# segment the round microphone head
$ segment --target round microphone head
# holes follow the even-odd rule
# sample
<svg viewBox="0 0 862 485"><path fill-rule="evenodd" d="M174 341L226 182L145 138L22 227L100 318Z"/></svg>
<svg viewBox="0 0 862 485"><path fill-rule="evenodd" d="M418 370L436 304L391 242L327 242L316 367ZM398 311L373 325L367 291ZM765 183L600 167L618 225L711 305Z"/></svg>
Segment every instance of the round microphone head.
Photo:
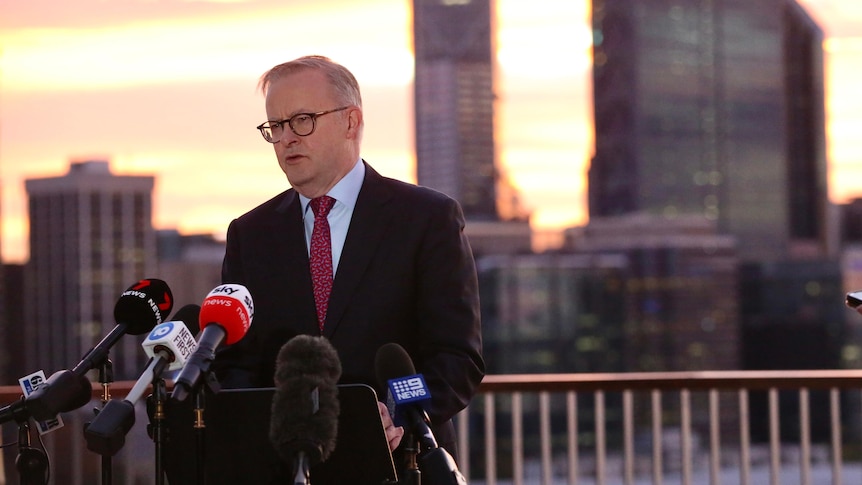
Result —
<svg viewBox="0 0 862 485"><path fill-rule="evenodd" d="M172 309L173 305L173 296L169 287L162 279L143 279L134 284L122 293L114 308L114 318L118 324L127 326L125 333L133 335L141 335L149 332L158 324L162 322Z"/></svg>
<svg viewBox="0 0 862 485"><path fill-rule="evenodd" d="M337 352L330 342L324 336L297 335L282 346L276 358L276 370L274 376L275 386L281 386L287 381L298 376L308 377L317 383L324 383L328 385L335 385L341 377L342 368Z"/></svg>
<svg viewBox="0 0 862 485"><path fill-rule="evenodd" d="M298 452L305 452L311 465L327 460L336 445L338 420L340 409L337 386L341 373L341 365L337 352L328 340L321 336L298 335L283 345L277 357L274 378L276 387L272 403L269 437L276 451L287 463L291 463Z"/></svg>
<svg viewBox="0 0 862 485"><path fill-rule="evenodd" d="M253 316L253 302L250 294L245 286L237 284L225 284L214 288L207 296L201 306L199 319L201 331L209 324L215 324L222 327L225 332L225 345L232 345L243 338L250 327Z"/></svg>
<svg viewBox="0 0 862 485"><path fill-rule="evenodd" d="M377 352L375 358L375 367L377 379L380 385L386 386L389 380L417 374L412 360L409 355L403 347L396 343L387 343L380 347Z"/></svg>
<svg viewBox="0 0 862 485"><path fill-rule="evenodd" d="M201 310L201 306L196 304L188 304L179 309L172 317L170 321L180 321L184 323L186 327L192 335L197 335L200 330L200 325L199 321Z"/></svg>

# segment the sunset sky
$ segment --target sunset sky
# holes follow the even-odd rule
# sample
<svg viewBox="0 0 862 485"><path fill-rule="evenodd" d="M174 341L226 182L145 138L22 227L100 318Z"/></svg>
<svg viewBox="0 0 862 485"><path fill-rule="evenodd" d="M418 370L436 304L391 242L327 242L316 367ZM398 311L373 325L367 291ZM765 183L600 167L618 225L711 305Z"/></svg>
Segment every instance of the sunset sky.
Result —
<svg viewBox="0 0 862 485"><path fill-rule="evenodd" d="M209 1L177 0L0 0L0 173L2 213L2 257L5 262L23 262L27 259L26 178L65 175L70 160L109 159L114 174L150 174L156 176L154 225L158 228L176 228L185 233L212 233L221 238L230 220L288 187L270 147L253 127L265 120L262 96L255 90L258 78L270 66L306 54L324 54L352 69L362 87L366 121L363 157L383 174L415 182L413 147L411 19L410 0ZM592 151L589 0L501 0L497 1L498 146L501 164L522 194L536 230L553 229L586 222L584 178ZM862 97L858 94L862 67L862 0L799 0L825 31L831 200L838 203L862 195Z"/></svg>

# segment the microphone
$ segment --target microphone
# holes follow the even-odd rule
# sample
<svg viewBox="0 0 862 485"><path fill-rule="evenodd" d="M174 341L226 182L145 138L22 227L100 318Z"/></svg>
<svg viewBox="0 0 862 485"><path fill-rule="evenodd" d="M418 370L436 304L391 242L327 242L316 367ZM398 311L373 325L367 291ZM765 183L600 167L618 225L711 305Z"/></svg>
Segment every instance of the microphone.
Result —
<svg viewBox="0 0 862 485"><path fill-rule="evenodd" d="M184 401L201 380L203 375L209 380L213 378L209 371L215 356L215 351L223 342L227 345L231 345L242 339L248 331L254 314L252 298L246 287L238 284L225 284L214 288L207 296L202 304L199 319L201 331L196 349L192 354L176 378L171 398L179 402ZM210 381L209 385L216 391L217 383Z"/></svg>
<svg viewBox="0 0 862 485"><path fill-rule="evenodd" d="M135 404L143 395L151 383L160 377L164 371L181 368L196 348L194 337L182 320L164 322L156 326L142 343L143 349L150 359L143 373L123 400L111 400L99 411L94 420L85 426L85 437L88 449L104 456L113 456L123 447L126 435L135 422ZM195 305L189 305L179 311L175 317L186 317L197 314L199 307Z"/></svg>
<svg viewBox="0 0 862 485"><path fill-rule="evenodd" d="M168 286L163 280L155 279L144 279L131 286L123 292L115 305L114 316L117 324L106 337L93 348L71 371L77 375L82 375L100 364L107 356L109 350L124 334L141 335L149 332L169 314L173 306L173 298L172 293Z"/></svg>
<svg viewBox="0 0 862 485"><path fill-rule="evenodd" d="M25 422L31 417L40 422L53 420L58 414L72 411L82 407L90 401L92 394L92 386L86 376L75 376L71 371L63 370L55 373L48 378L43 385L27 396L0 408L0 424L14 420L18 422Z"/></svg>
<svg viewBox="0 0 862 485"><path fill-rule="evenodd" d="M428 483L466 485L466 479L460 472L452 456L443 448L439 447L430 427L430 420L423 406L431 400L431 394L422 375L415 372L415 368L409 354L397 343L388 343L379 348L375 357L375 366L377 378L381 385L388 384L387 403L395 424L404 426L411 433L418 438L420 448L419 455L420 470L428 477Z"/></svg>
<svg viewBox="0 0 862 485"><path fill-rule="evenodd" d="M293 463L295 475L293 485L308 485L310 467L327 459L335 447L340 406L337 396L337 383L341 375L341 365L337 352L328 340L321 336L297 335L284 344L277 355L274 379L276 387L272 403L269 436L275 450L282 459Z"/></svg>
<svg viewBox="0 0 862 485"><path fill-rule="evenodd" d="M0 423L32 417L38 421L53 420L59 413L68 412L82 407L90 401L92 394L92 387L86 375L88 371L102 363L107 357L110 348L126 333L136 335L148 332L157 324L162 322L163 316L169 313L173 304L171 291L164 281L157 279L145 279L137 282L123 292L115 305L114 314L117 325L92 349L83 358L72 370L60 370L51 375L42 386L26 398L0 409Z"/></svg>

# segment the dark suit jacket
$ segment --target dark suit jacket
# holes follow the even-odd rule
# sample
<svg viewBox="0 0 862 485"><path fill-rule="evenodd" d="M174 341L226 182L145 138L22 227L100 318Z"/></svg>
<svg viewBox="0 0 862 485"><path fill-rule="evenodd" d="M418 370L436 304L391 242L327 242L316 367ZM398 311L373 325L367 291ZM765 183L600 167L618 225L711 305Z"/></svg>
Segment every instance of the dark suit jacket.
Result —
<svg viewBox="0 0 862 485"><path fill-rule="evenodd" d="M440 192L383 177L366 164L365 178L357 200L334 281L323 333L337 350L343 368L341 383L366 383L375 388L382 400L386 389L376 380L375 357L378 348L389 342L398 343L410 354L418 373L423 373L432 396L429 412L437 441L455 455L454 432L450 419L467 405L484 375L476 268L470 247L463 230L464 216L458 203ZM229 225L223 271L223 282L246 285L254 301L254 316L249 331L240 342L219 353L214 365L224 387L272 387L276 355L284 343L298 334L319 335L299 195L291 188L236 219Z"/></svg>

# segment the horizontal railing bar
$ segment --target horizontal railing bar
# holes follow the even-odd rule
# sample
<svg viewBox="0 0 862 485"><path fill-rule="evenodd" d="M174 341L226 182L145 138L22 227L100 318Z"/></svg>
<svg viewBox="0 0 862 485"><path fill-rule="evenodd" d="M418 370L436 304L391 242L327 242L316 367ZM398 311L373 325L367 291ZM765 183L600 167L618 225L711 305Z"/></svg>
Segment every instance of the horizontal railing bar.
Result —
<svg viewBox="0 0 862 485"><path fill-rule="evenodd" d="M752 390L767 390L771 388L788 389L806 387L811 389L852 388L862 387L862 369L835 369L831 370L766 370L744 371L697 371L663 372L530 374L486 375L479 387L479 392L537 392L594 391L598 390L609 391L647 391L657 389L678 389L701 390L721 389L734 390L745 388ZM20 386L0 386L0 403L13 401L22 395ZM112 397L123 398L134 385L134 381L117 381L110 384ZM101 384L93 382L93 398L100 398L102 391Z"/></svg>
<svg viewBox="0 0 862 485"><path fill-rule="evenodd" d="M721 389L734 390L745 388L752 390L767 390L771 388L788 389L808 388L812 389L849 388L862 387L862 370L839 370L775 370L753 371L693 371L671 372L620 373L517 374L501 375L486 375L480 385L479 392L562 392L574 390L581 391L621 391L625 390L646 391L657 389L678 389L701 390Z"/></svg>
<svg viewBox="0 0 862 485"><path fill-rule="evenodd" d="M0 404L6 404L16 400L24 394L19 386L0 386ZM121 398L125 397L135 384L135 381L117 381L110 384L111 398ZM92 385L92 397L95 399L101 399L103 391L102 384L95 382L90 384ZM149 387L144 394L151 392ZM170 389L172 386L168 386Z"/></svg>

